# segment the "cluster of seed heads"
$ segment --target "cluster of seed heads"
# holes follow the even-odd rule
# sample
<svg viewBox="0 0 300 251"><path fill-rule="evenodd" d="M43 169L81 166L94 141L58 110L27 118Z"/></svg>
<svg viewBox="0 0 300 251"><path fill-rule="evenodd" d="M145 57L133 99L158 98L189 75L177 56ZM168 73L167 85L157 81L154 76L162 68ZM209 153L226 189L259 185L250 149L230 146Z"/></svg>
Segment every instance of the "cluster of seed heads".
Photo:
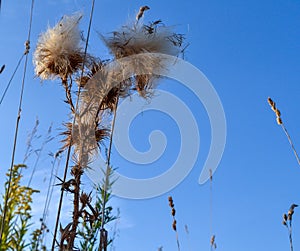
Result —
<svg viewBox="0 0 300 251"><path fill-rule="evenodd" d="M289 209L288 213L287 214L283 214L283 219L282 224L287 228L289 237L290 246L290 250L293 251L293 246L292 229L292 218L294 213L294 209L299 206L295 204L292 204Z"/></svg>
<svg viewBox="0 0 300 251"><path fill-rule="evenodd" d="M173 218L172 229L173 227L173 229L176 233L176 238L178 251L180 251L180 245L178 236L177 227L177 222L175 218L176 212L175 207L173 202L173 198L170 196L168 197L169 205L171 208L171 214Z"/></svg>
<svg viewBox="0 0 300 251"><path fill-rule="evenodd" d="M276 104L269 96L268 100L268 104L269 103L272 109L276 115L276 120L279 125L283 124L282 123L281 115L280 111L276 108Z"/></svg>
<svg viewBox="0 0 300 251"><path fill-rule="evenodd" d="M175 218L176 211L174 205L172 197L171 196L167 199L169 200L169 205L171 208L171 215L173 216L173 220L172 227L174 231L177 231L177 222Z"/></svg>
<svg viewBox="0 0 300 251"><path fill-rule="evenodd" d="M287 226L287 222L289 221L290 222L292 221L292 217L294 213L294 209L299 206L295 204L292 204L287 214L283 214L283 225Z"/></svg>

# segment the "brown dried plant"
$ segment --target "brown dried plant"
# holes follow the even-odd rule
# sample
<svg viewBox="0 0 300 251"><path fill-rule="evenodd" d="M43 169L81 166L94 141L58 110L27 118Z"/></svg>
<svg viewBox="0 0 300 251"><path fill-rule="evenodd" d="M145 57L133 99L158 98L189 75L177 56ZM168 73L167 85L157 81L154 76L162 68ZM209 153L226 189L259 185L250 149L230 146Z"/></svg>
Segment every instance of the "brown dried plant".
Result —
<svg viewBox="0 0 300 251"><path fill-rule="evenodd" d="M281 117L281 113L277 107L276 108L276 104L269 96L268 101L269 105L270 105L272 110L273 110L276 115L276 118L277 124L281 126L287 138L295 156L299 165L300 165L300 159L293 142L285 126Z"/></svg>
<svg viewBox="0 0 300 251"><path fill-rule="evenodd" d="M211 237L210 241L211 251L216 249L217 247L215 239L217 239L216 238L215 234L211 234L213 233L213 193L212 189L213 181L213 176L211 168L209 171L210 173L210 229Z"/></svg>
<svg viewBox="0 0 300 251"><path fill-rule="evenodd" d="M109 188L111 184L109 178L111 171L110 159L113 133L119 99L129 96L135 90L143 97L149 97L154 86L154 80L161 78L161 72L167 68L166 62L152 53L157 53L177 56L181 53L184 39L183 35L174 33L172 27L167 27L159 20L152 22L147 25L140 23L141 18L149 7L144 5L138 13L136 22L130 25L125 25L111 36L102 38L117 62L126 57L142 54L144 56L139 59L123 63L113 71L106 70L109 61L103 61L87 54L81 47L82 37L78 26L82 15L64 16L59 23L40 36L34 55L35 72L42 80L60 78L66 94L66 102L69 106L73 121L64 124L65 130L60 134L64 136L62 149L58 152L61 153L68 148L68 156L72 153L73 164L71 168L71 178L66 179L69 164L67 156L66 168L63 179L59 178L62 191L60 201L56 226L58 227L63 191L71 194L73 198L73 212L72 221L65 226L60 226L60 241L56 240L56 230L53 239L52 250L56 241L61 250L76 250L75 240L78 235L78 227L81 221L98 222L100 229L100 241L99 250L106 250L109 243L108 234L105 228L108 219L107 210L107 203L110 195ZM109 136L109 146L107 150L107 165L104 171L104 179L101 191L102 200L98 207L91 205L91 195L83 192L81 184L81 178L85 170L98 154L103 143ZM175 217L175 208L172 200L173 228L176 234L178 250L180 250ZM75 79L78 86L77 99L75 103L73 100L73 79ZM103 123L105 116L109 116L112 122L110 131ZM124 75L128 76L123 79Z"/></svg>
<svg viewBox="0 0 300 251"><path fill-rule="evenodd" d="M178 234L177 227L177 222L175 217L176 213L175 207L173 201L173 199L170 195L168 198L170 209L171 207L171 214L173 218L172 229L173 227L173 229L176 233L176 239L178 251L180 251L180 246Z"/></svg>
<svg viewBox="0 0 300 251"><path fill-rule="evenodd" d="M66 95L66 102L69 106L73 118L76 118L76 108L73 101L72 92L72 78L77 72L85 67L91 67L90 64L84 61L92 59L82 51L80 44L81 40L81 34L78 27L79 22L82 16L77 14L73 16L64 16L60 22L53 28L49 28L45 33L40 36L34 56L34 61L36 74L42 79L52 79L57 77L61 78ZM84 172L84 168L87 168L101 141L105 139L108 135L108 130L100 125L94 118L92 124L94 129L91 134L89 129L91 125L90 121L77 121L79 124L69 122L65 124L66 130L61 134L66 137L62 140L64 144L60 152L67 148L69 149L74 148L73 159L74 164L71 169L70 175L73 177L68 180L57 178L61 181L60 185L63 193L65 191L71 193L73 197L73 212L72 221L65 227L60 227L60 241L57 241L60 249L71 250L75 250L75 242L78 232L78 227L82 213L87 205L80 196L82 192L81 183L81 178Z"/></svg>
<svg viewBox="0 0 300 251"><path fill-rule="evenodd" d="M112 36L106 36L101 35L102 39L116 59L118 59L144 53L144 60L140 61L136 64L136 68L133 72L132 81L133 79L134 90L137 90L142 97L147 97L151 96L151 91L155 86L155 80L160 78L160 72L166 68L163 61L156 56L151 55L150 53L157 53L178 56L183 50L184 35L173 32L173 28L164 25L161 20L150 22L148 25L138 22L144 11L150 9L148 6L142 6L137 16L137 22L122 26L119 30L112 32ZM144 74L134 74L141 71ZM155 72L159 74L154 74Z"/></svg>
<svg viewBox="0 0 300 251"><path fill-rule="evenodd" d="M293 247L292 230L292 222L294 211L295 208L299 206L295 204L292 204L287 214L283 214L283 219L282 224L287 228L289 236L290 248L291 251L293 251Z"/></svg>
<svg viewBox="0 0 300 251"><path fill-rule="evenodd" d="M81 47L81 34L78 25L82 16L80 13L72 16L64 16L59 23L52 28L48 28L46 32L40 35L36 49L33 56L34 57L33 62L34 62L36 75L40 77L43 80L59 77L66 83L67 78L82 68L83 62L85 57Z"/></svg>

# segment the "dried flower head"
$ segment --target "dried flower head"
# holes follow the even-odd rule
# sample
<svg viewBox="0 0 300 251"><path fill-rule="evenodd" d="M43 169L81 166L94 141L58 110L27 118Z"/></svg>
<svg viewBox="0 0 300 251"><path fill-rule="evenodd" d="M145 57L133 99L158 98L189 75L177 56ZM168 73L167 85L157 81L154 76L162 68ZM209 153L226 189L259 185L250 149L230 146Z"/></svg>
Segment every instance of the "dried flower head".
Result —
<svg viewBox="0 0 300 251"><path fill-rule="evenodd" d="M152 22L148 25L140 24L127 25L123 26L120 30L113 32L111 37L107 37L101 36L106 45L117 59L120 58L146 52L151 53L161 53L176 56L181 52L180 46L181 47L184 39L183 35L174 33L172 27L164 26L160 20L158 21Z"/></svg>
<svg viewBox="0 0 300 251"><path fill-rule="evenodd" d="M91 58L91 62L87 70L83 76L76 79L76 83L82 87L86 87L85 86L90 79L91 81L91 79L99 70L103 69L104 65L104 62L101 60L97 58L95 58L89 57Z"/></svg>
<svg viewBox="0 0 300 251"><path fill-rule="evenodd" d="M74 159L75 163L81 163L81 167L87 167L89 163L91 163L96 155L100 146L103 142L109 135L109 130L96 123L94 120L80 121L80 117L77 121L80 122L80 127L79 124L73 124L69 122L63 125L67 128L60 134L64 137L62 141L63 145L61 149L62 151L69 147L70 145L74 146ZM91 128L96 128L92 131Z"/></svg>
<svg viewBox="0 0 300 251"><path fill-rule="evenodd" d="M149 23L148 25L137 23L129 24L116 31L114 31L110 37L101 36L104 42L116 59L118 59L143 53L149 53L144 55L142 60L138 60L138 62L133 62L132 69L133 80L132 82L135 87L134 89L138 91L142 97L147 97L152 94L149 90L154 88L154 80L160 77L160 72L167 67L163 61L163 60L150 54L151 53L158 53L177 56L181 53L184 39L183 35L175 33L172 28L162 24L161 20L160 20ZM141 72L144 74L137 74L137 72ZM159 73L158 74L153 74L153 72Z"/></svg>
<svg viewBox="0 0 300 251"><path fill-rule="evenodd" d="M49 28L46 32L40 35L36 49L33 56L34 57L33 62L34 62L36 75L40 77L43 80L59 77L65 80L69 76L81 68L84 60L84 53L83 53L80 45L81 39L81 34L78 25L82 15L80 14L76 14L72 16L63 16L61 20L53 28Z"/></svg>

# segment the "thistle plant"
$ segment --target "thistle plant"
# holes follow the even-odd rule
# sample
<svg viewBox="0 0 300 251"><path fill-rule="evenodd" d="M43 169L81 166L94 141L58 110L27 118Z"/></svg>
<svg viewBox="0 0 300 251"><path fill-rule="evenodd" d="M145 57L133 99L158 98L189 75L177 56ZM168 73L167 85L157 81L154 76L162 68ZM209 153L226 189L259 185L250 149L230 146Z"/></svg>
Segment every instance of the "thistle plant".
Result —
<svg viewBox="0 0 300 251"><path fill-rule="evenodd" d="M116 62L123 58L141 54L146 55L137 64L127 63L118 71L107 72L106 68L109 62L87 54L87 52L82 50L81 41L81 34L78 26L82 15L64 16L58 24L48 30L40 36L34 55L35 72L42 80L60 78L66 95L66 102L69 107L73 121L64 123L65 129L62 133L63 138L63 145L58 153L68 150L65 174L63 178L58 178L62 190L57 219L57 227L59 218L63 192L69 192L73 198L73 212L72 221L65 226L60 225L60 240L56 240L56 232L55 230L52 248L56 242L61 250L73 250L77 248L75 240L79 237L85 237L79 243L82 249L94 250L98 233L99 237L98 250L106 251L110 242L106 226L111 221L116 218L111 215L112 209L108 204L111 194L110 190L113 183L111 179L112 170L110 162L114 128L119 100L128 96L136 91L143 97L148 98L154 86L153 81L160 78L160 74L154 75L153 70L157 73L167 68L166 62L150 53L160 53L177 56L182 52L183 35L174 33L171 28L166 26L159 20L152 22L148 25L142 24L141 19L148 6L143 6L140 10L134 23L123 27L108 37L101 36ZM104 179L95 191L101 194L96 199L96 203L92 204L92 193L84 192L80 182L83 174L93 161L103 147L106 151L106 165L103 169ZM68 156L72 154L73 164L70 172L71 178L66 180L66 171L69 165ZM77 98L73 97L74 80L78 86ZM103 122L107 117L112 120L110 129ZM127 79L120 79L124 72L130 72ZM109 146L105 147L106 138ZM97 77L97 81L92 80ZM139 74L142 70L143 74Z"/></svg>
<svg viewBox="0 0 300 251"><path fill-rule="evenodd" d="M62 81L66 96L66 102L69 106L74 119L76 115L76 109L72 95L72 89L73 77L80 69L83 70L87 58L81 47L81 34L78 26L82 15L77 14L73 16L64 16L58 24L52 28L49 28L45 33L40 36L36 50L34 54L34 61L36 74L42 79L51 79L59 77ZM71 174L72 178L66 181L65 178L61 180L62 193L67 191L73 194L73 213L72 222L65 227L61 227L61 240L58 242L61 249L73 250L79 222L83 208L80 208L81 180L84 169L89 161L81 152L76 152L76 147L73 156L73 160L74 164L71 169ZM61 133L67 137L64 140L64 145L61 152L66 148L70 149L72 145L78 143L75 139L72 139L72 131L77 129L72 123L66 123L66 131Z"/></svg>

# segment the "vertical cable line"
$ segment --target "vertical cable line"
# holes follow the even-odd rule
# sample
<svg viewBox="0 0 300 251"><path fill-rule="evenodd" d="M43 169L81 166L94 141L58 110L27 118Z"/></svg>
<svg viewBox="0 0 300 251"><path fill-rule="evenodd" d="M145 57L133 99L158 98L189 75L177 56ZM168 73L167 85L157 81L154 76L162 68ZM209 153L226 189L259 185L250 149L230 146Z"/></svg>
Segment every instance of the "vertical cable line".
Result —
<svg viewBox="0 0 300 251"><path fill-rule="evenodd" d="M83 76L86 59L89 40L92 21L94 10L95 0L93 0L90 14L88 30L86 42L85 47L83 64L82 66L80 80L81 80ZM63 199L64 191L62 188L61 192L57 214L55 227L53 235L53 238L51 250L54 251L55 244L56 242L56 238L59 222L62 205ZM65 168L64 170L63 183L65 183L68 169L71 152L72 142L72 135L71 133L70 143L68 147ZM75 108L75 113L72 124L72 128L74 126L76 119L76 113L78 109L79 103L79 99L81 92L81 85L78 85L78 91L76 103Z"/></svg>
<svg viewBox="0 0 300 251"><path fill-rule="evenodd" d="M25 43L25 50L24 55L26 55L25 60L24 69L21 88L17 118L16 122L14 138L12 155L10 168L9 175L8 185L7 185L5 198L4 209L2 217L0 233L0 248L2 244L3 231L5 222L5 220L7 211L8 197L10 192L10 188L12 176L12 171L14 163L15 154L16 150L18 133L19 129L19 125L21 116L23 99L23 96L25 84L25 80L27 69L28 60L28 56L30 48L30 40L32 23L34 0L31 0L30 18L28 34L27 40Z"/></svg>

